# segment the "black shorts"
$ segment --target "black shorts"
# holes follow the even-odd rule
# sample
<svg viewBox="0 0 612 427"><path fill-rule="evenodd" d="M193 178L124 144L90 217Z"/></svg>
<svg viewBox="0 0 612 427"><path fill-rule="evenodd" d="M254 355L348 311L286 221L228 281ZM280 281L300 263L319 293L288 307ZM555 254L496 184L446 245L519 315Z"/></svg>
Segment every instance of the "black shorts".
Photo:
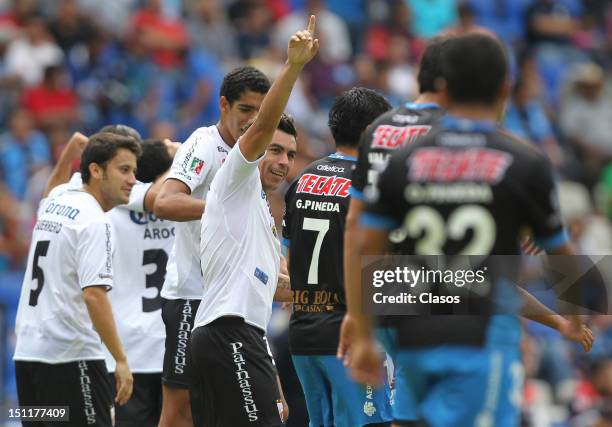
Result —
<svg viewBox="0 0 612 427"><path fill-rule="evenodd" d="M114 396L104 360L88 360L57 364L19 361L15 362L19 406L69 406L69 422L45 423L37 422L23 422L24 426L90 427L111 427Z"/></svg>
<svg viewBox="0 0 612 427"><path fill-rule="evenodd" d="M162 397L161 374L150 373L133 373L134 382L133 393L129 401L124 406L115 406L115 427L156 427L159 422L162 404ZM113 388L115 388L115 377L111 373L109 377Z"/></svg>
<svg viewBox="0 0 612 427"><path fill-rule="evenodd" d="M247 324L239 317L222 317L205 326L197 327L192 336L192 375L191 401L195 427L220 427L274 427L284 425L281 419L282 407L273 361L263 331ZM196 414L203 414L204 419L198 419Z"/></svg>
<svg viewBox="0 0 612 427"><path fill-rule="evenodd" d="M186 300L182 299L172 300L162 299L162 319L165 325L166 334L165 345L165 351L163 364L162 383L169 387L187 389L189 388L189 376L190 338L196 312L200 304L200 300Z"/></svg>

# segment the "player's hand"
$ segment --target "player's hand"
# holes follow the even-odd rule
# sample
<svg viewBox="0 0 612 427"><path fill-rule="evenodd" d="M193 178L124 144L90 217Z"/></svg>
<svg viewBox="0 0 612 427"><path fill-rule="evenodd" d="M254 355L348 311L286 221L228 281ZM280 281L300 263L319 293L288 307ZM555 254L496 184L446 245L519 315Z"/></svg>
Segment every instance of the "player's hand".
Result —
<svg viewBox="0 0 612 427"><path fill-rule="evenodd" d="M586 325L582 325L578 326L572 323L573 322L565 321L559 328L559 333L566 339L574 342L580 344L585 352L589 352L593 345L595 340L593 333Z"/></svg>
<svg viewBox="0 0 612 427"><path fill-rule="evenodd" d="M89 140L89 138L79 132L75 132L68 141L65 149L68 156L72 159L76 159L80 158L82 153L87 145Z"/></svg>
<svg viewBox="0 0 612 427"><path fill-rule="evenodd" d="M337 352L337 359L347 360L351 345L355 337L355 322L353 318L350 314L346 313L342 321L339 336L339 342Z"/></svg>
<svg viewBox="0 0 612 427"><path fill-rule="evenodd" d="M133 390L133 379L132 374L128 365L127 361L117 361L115 370L116 388L116 393L117 391L115 402L121 406L125 404L130 398L132 394Z"/></svg>
<svg viewBox="0 0 612 427"><path fill-rule="evenodd" d="M181 145L180 143L171 141L170 139L166 138L162 141L165 145L169 155L172 158L174 158L176 153L180 147Z"/></svg>
<svg viewBox="0 0 612 427"><path fill-rule="evenodd" d="M348 359L348 368L350 369L351 377L356 381L362 384L367 384L377 386L383 385L383 362L380 355L380 352L375 341L370 337L356 338L351 346Z"/></svg>
<svg viewBox="0 0 612 427"><path fill-rule="evenodd" d="M295 33L289 40L287 51L288 63L295 65L303 65L309 62L317 53L319 46L319 40L314 38L316 19L314 15L311 15L307 29Z"/></svg>

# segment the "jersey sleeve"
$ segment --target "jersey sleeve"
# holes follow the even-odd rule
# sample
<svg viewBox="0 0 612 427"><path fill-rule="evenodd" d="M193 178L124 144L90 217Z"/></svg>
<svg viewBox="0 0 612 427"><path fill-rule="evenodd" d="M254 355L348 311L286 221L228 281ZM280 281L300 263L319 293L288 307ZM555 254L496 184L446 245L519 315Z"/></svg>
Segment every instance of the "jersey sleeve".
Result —
<svg viewBox="0 0 612 427"><path fill-rule="evenodd" d="M213 157L210 150L216 149L216 145L206 139L205 135L194 133L180 147L175 156L167 179L175 179L181 181L189 188L191 192L204 182L213 165Z"/></svg>
<svg viewBox="0 0 612 427"><path fill-rule="evenodd" d="M81 231L78 236L77 255L76 253L78 280L81 288L85 288L91 286L105 286L110 289L113 283L112 250L113 252L112 228L109 221L99 220L91 223Z"/></svg>
<svg viewBox="0 0 612 427"><path fill-rule="evenodd" d="M239 145L241 141L238 141L225 160L225 161L217 173L211 185L221 201L233 195L239 190L246 195L260 187L261 188L258 172L258 165L263 156L252 162L247 160L242 153Z"/></svg>
<svg viewBox="0 0 612 427"><path fill-rule="evenodd" d="M367 131L362 137L359 143L357 160L352 175L352 181L350 190L350 194L353 198L364 201L365 200L364 191L367 184L367 179L369 168L370 168L368 160L368 147L370 146L371 132Z"/></svg>
<svg viewBox="0 0 612 427"><path fill-rule="evenodd" d="M147 183L137 182L132 188L128 202L125 206L127 209L141 213L145 211L144 203L146 195L153 183Z"/></svg>
<svg viewBox="0 0 612 427"><path fill-rule="evenodd" d="M398 201L402 200L402 196L404 180L397 178L407 176L404 165L406 161L402 161L405 157L398 152L393 155L385 168L381 173L373 190L369 192L366 201L366 208L360 220L362 227L389 230L395 229L401 225L402 218L397 215L402 211L398 205Z"/></svg>
<svg viewBox="0 0 612 427"><path fill-rule="evenodd" d="M568 242L569 238L564 228L559 207L558 196L554 178L552 165L544 155L538 154L536 162L528 169L530 172L527 184L526 212L528 224L532 231L538 246L545 250L552 250Z"/></svg>
<svg viewBox="0 0 612 427"><path fill-rule="evenodd" d="M283 226L282 233L282 245L285 247L289 247L291 239L292 233L293 200L295 195L296 187L298 180L296 179L291 185L285 195L285 206L284 210L282 226Z"/></svg>

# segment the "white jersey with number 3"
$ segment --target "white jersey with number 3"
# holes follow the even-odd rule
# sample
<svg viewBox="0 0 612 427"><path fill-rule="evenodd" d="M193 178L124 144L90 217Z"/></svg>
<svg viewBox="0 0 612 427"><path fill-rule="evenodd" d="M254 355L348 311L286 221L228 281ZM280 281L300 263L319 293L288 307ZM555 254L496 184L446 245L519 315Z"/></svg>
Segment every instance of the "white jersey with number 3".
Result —
<svg viewBox="0 0 612 427"><path fill-rule="evenodd" d="M205 200L212 181L231 149L222 139L216 126L198 128L178 150L173 161L168 179L175 179L184 183L191 190L191 196L198 199ZM176 239L168 264L168 276L163 286L162 297L169 299L201 299L203 290L199 256L200 246L200 219L196 220L176 223Z"/></svg>
<svg viewBox="0 0 612 427"><path fill-rule="evenodd" d="M19 302L16 324L17 341L14 359L21 361L34 361L48 363L65 363L80 360L104 360L104 352L100 337L94 329L83 296L83 289L90 286L104 286L110 289L113 284L112 254L113 248L112 226L109 219L93 196L81 190L68 190L57 196L44 199L39 208L37 222L35 226Z"/></svg>
<svg viewBox="0 0 612 427"><path fill-rule="evenodd" d="M117 245L114 256L115 286L109 294L120 338L124 346L132 371L136 373L162 373L165 336L165 330L161 316L161 289L164 282L168 257L174 241L174 222L159 219L152 213L144 211L139 212L120 206L107 213L111 220ZM149 185L133 188L130 199L136 200L140 197L143 201ZM116 362L107 350L106 362L108 370L114 372Z"/></svg>

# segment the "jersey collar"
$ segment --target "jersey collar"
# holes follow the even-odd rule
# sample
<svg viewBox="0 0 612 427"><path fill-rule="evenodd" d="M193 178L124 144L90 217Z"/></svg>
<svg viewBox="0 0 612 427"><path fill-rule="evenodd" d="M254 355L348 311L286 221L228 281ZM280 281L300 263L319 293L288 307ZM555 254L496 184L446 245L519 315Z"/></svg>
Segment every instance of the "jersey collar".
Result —
<svg viewBox="0 0 612 427"><path fill-rule="evenodd" d="M450 115L446 115L441 119L440 124L446 129L471 132L491 132L497 129L498 125L494 121L482 120L475 120L452 116Z"/></svg>
<svg viewBox="0 0 612 427"><path fill-rule="evenodd" d="M420 110L433 109L440 110L441 108L438 104L434 103L406 103L405 106L406 108L414 110Z"/></svg>
<svg viewBox="0 0 612 427"><path fill-rule="evenodd" d="M343 160L356 161L357 159L356 157L347 155L339 152L338 152L331 154L328 156L329 158Z"/></svg>

